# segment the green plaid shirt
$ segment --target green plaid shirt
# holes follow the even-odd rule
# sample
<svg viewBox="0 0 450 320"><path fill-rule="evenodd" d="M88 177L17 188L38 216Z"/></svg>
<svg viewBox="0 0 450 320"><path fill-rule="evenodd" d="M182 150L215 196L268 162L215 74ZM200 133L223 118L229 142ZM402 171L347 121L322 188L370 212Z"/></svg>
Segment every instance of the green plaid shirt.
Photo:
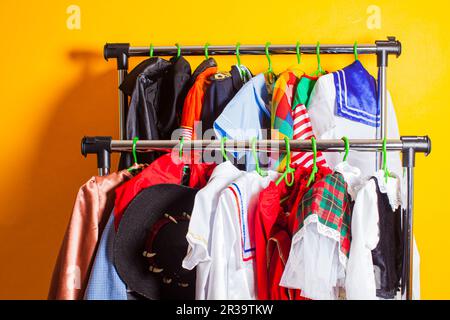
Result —
<svg viewBox="0 0 450 320"><path fill-rule="evenodd" d="M296 232L303 228L305 221L315 221L321 225L318 228L319 232L334 239L340 243L340 252L348 258L349 254L351 238L350 226L351 222L351 199L347 191L347 185L343 177L340 173L336 172L326 176L314 183L312 187L306 192L298 209L297 213L297 217L299 224Z"/></svg>

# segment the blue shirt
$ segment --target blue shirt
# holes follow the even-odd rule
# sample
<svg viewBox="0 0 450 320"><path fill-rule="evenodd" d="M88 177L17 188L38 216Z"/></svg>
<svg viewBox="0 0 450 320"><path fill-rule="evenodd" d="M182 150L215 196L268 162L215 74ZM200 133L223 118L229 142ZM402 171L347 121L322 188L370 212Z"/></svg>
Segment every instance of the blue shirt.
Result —
<svg viewBox="0 0 450 320"><path fill-rule="evenodd" d="M225 137L234 140L250 140L255 137L258 139L266 139L270 125L269 96L266 85L264 74L260 74L247 81L228 104L218 118L214 121L214 130L218 139ZM251 171L255 169L255 162L251 152L238 152L234 155L239 159L245 155L246 171ZM264 160L261 166L267 165Z"/></svg>
<svg viewBox="0 0 450 320"><path fill-rule="evenodd" d="M108 221L102 234L88 283L85 293L85 300L127 300L127 289L125 284L118 275L113 262L113 247L115 234L114 225L114 214L112 213Z"/></svg>

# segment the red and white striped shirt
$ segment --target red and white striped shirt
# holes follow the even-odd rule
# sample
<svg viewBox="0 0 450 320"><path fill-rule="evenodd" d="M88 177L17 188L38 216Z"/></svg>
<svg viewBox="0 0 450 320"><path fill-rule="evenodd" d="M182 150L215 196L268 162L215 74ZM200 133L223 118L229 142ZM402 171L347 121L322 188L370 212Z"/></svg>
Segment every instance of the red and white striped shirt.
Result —
<svg viewBox="0 0 450 320"><path fill-rule="evenodd" d="M293 126L293 140L310 140L314 136L309 116L306 108L303 104L299 104L292 110ZM293 152L292 155L291 163L298 164L307 168L313 165L313 152L306 152L300 151L302 152ZM317 152L317 165L323 166L327 166L325 159L322 154L322 152Z"/></svg>

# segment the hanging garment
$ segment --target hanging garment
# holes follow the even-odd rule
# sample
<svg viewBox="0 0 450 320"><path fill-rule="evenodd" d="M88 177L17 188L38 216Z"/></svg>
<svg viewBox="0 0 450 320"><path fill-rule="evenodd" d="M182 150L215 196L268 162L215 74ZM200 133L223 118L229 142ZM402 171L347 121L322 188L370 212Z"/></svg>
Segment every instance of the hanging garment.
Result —
<svg viewBox="0 0 450 320"><path fill-rule="evenodd" d="M379 231L379 240L377 245L372 251L372 256L375 274L375 279L377 280L376 293L377 297L385 299L394 299L399 289L402 270L402 263L403 249L401 219L401 201L400 180L396 177L389 178L386 183L383 172L380 169L371 180L375 180L377 204L379 219L378 223Z"/></svg>
<svg viewBox="0 0 450 320"><path fill-rule="evenodd" d="M270 120L269 99L264 74L259 74L248 81L227 105L223 111L214 123L214 129L217 139L224 137L235 140L249 140L255 137L258 139L263 139L267 138L267 131L270 127ZM246 170L251 171L255 169L255 162L251 152L235 152L234 156L238 159L238 163L242 163L245 159ZM260 163L264 163L264 159L260 158Z"/></svg>
<svg viewBox="0 0 450 320"><path fill-rule="evenodd" d="M283 179L278 186L274 182L270 182L269 186L260 193L257 209L255 216L255 273L257 296L259 300L298 299L302 299L300 292L293 292L295 291L278 286L288 258L291 245L291 240L297 219L295 214L299 201L308 188L306 186L311 170L299 167L295 169L294 178L294 186L288 187ZM319 179L323 176L331 173L329 169L320 167L315 179ZM282 204L282 199L285 199Z"/></svg>
<svg viewBox="0 0 450 320"><path fill-rule="evenodd" d="M293 130L293 140L310 140L314 136L311 122L304 102L309 100L309 98L312 87L316 80L308 75L304 74L297 84L295 91L294 100L292 106ZM313 163L313 152L293 152L291 162L305 167L310 167ZM320 150L317 154L317 163L321 166L328 166L322 153Z"/></svg>
<svg viewBox="0 0 450 320"><path fill-rule="evenodd" d="M376 247L379 241L379 216L376 183L374 179L369 179L363 186L357 194L353 209L352 216L351 228L352 239L348 263L347 266L345 284L346 294L346 298L350 300L372 300L377 299L376 292L376 284L374 268L372 256L372 252Z"/></svg>
<svg viewBox="0 0 450 320"><path fill-rule="evenodd" d="M286 137L292 140L293 136L293 128L292 105L294 89L300 76L300 70L296 69L290 69L282 73L281 73L275 83L272 97L271 114L271 138L274 139L282 140ZM271 153L271 168L280 172L285 171L286 161L286 153Z"/></svg>
<svg viewBox="0 0 450 320"><path fill-rule="evenodd" d="M114 264L118 273L129 289L148 299L186 299L190 300L195 298L195 271L189 271L182 268L182 260L186 253L187 247L186 234L188 226L188 219L193 207L195 196L198 190L177 184L158 184L147 188L141 191L130 204L125 211L114 241Z"/></svg>
<svg viewBox="0 0 450 320"><path fill-rule="evenodd" d="M189 63L182 57L178 58L174 57L169 61L159 58L151 58L142 62L127 75L120 88L126 95L131 96L131 100L127 114L126 131L126 138L130 140L137 136L142 140L147 140L170 139L173 131L178 127L179 123L176 115L185 99L187 93L191 70ZM138 153L139 163L150 163L160 155L156 153ZM133 162L131 153L122 153L119 167L122 169L130 167Z"/></svg>
<svg viewBox="0 0 450 320"><path fill-rule="evenodd" d="M300 72L298 69L291 69L281 74L275 84L274 93L272 101L272 139L284 139L284 137L296 140L310 140L313 136L312 129L307 110L303 104L297 104L293 105L294 93L299 82ZM292 156L292 163L301 165L307 168L313 164L313 154L310 152L294 152ZM271 167L281 172L285 170L285 155L284 153L279 156L276 154L272 157L273 163ZM326 162L320 151L317 154L317 164L321 166L326 166Z"/></svg>
<svg viewBox="0 0 450 320"><path fill-rule="evenodd" d="M319 78L320 77L310 76L306 74L303 74L296 86L294 97L293 106L294 107L300 104L304 105L307 109L309 108L310 98L313 88Z"/></svg>
<svg viewBox="0 0 450 320"><path fill-rule="evenodd" d="M54 269L49 292L48 299L53 300L82 300L91 270L99 239L110 215L114 205L114 189L127 180L131 178L131 174L125 170L120 172L101 177L93 177L85 184L80 189L77 196L72 214Z"/></svg>
<svg viewBox="0 0 450 320"><path fill-rule="evenodd" d="M189 270L196 268L196 283L195 298L198 300L204 300L208 295L207 288L207 284L211 261L210 252L210 245L211 231L214 221L219 197L222 191L243 173L239 170L229 161L225 161L217 166L212 173L207 185L197 193L189 224L189 228L186 238L189 244L186 256L183 261L183 267Z"/></svg>
<svg viewBox="0 0 450 320"><path fill-rule="evenodd" d="M256 291L254 273L255 245L254 240L254 220L260 192L272 181L278 178L279 174L270 170L265 178L254 172L245 172L222 192L219 199L211 235L211 247L210 252L211 260L206 299L256 299Z"/></svg>
<svg viewBox="0 0 450 320"><path fill-rule="evenodd" d="M293 239L288 261L281 280L280 285L289 288L301 289L304 296L313 299L321 300L338 299L341 295L340 289L344 287L345 271L349 254L351 237L350 233L351 211L351 200L347 190L347 184L344 179L344 175L337 171L319 180L306 192L298 208L297 215L299 225Z"/></svg>
<svg viewBox="0 0 450 320"><path fill-rule="evenodd" d="M112 213L108 221L102 234L98 249L94 261L85 293L84 300L126 300L128 299L126 286L115 269L113 257L113 247L115 235L114 224L114 214Z"/></svg>
<svg viewBox="0 0 450 320"><path fill-rule="evenodd" d="M202 108L203 105L205 92L211 81L209 78L217 72L217 64L213 58L209 58L200 65L194 73L195 81L189 90L184 102L180 126L181 130L181 136L188 140L195 139L195 131L197 123L201 120Z"/></svg>
<svg viewBox="0 0 450 320"><path fill-rule="evenodd" d="M210 84L206 90L201 114L202 128L202 132L204 133L208 130L213 128L214 121L218 118L227 104L241 88L245 82L241 77L240 69L236 66L232 66L230 73L219 72L210 77ZM214 136L213 134L208 136L208 138Z"/></svg>
<svg viewBox="0 0 450 320"><path fill-rule="evenodd" d="M350 139L377 139L377 130L380 130L380 112L377 100L377 91L375 79L367 72L359 61L355 61L350 65L339 71L321 76L317 81L311 94L308 111L314 133L318 139L341 139L344 135ZM360 169L363 176L372 176L377 169L377 160L381 155L376 153L350 151L348 159L349 164ZM387 139L399 139L399 132L394 108L389 93L387 99ZM387 167L398 175L402 173L400 157L398 152L388 152ZM327 163L333 168L342 160L338 152L323 153Z"/></svg>
<svg viewBox="0 0 450 320"><path fill-rule="evenodd" d="M183 161L174 161L175 157L171 152L160 157L153 162L138 175L115 190L116 195L114 212L115 216L115 229L117 230L124 211L132 200L144 189L157 184L167 183L182 184L187 176L187 185L193 188L201 188L205 186L216 164L214 163L187 164L189 160L189 153L183 154ZM189 175L182 174L186 165Z"/></svg>

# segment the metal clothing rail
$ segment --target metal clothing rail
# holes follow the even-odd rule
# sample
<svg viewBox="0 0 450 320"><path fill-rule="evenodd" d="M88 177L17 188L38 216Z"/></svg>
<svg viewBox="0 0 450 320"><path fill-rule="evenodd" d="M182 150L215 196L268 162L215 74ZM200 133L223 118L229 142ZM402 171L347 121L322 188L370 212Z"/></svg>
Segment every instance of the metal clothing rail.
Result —
<svg viewBox="0 0 450 320"><path fill-rule="evenodd" d="M387 75L386 68L388 64L388 55L400 56L402 50L401 43L393 37L388 37L387 40L378 40L373 44L361 44L357 45L357 50L358 54L377 54L379 96L378 97L381 115L381 124L379 129L377 129L377 139L384 139L387 135ZM123 82L128 70L128 58L141 56L139 57L149 56L150 52L150 46L132 46L128 43L107 43L104 47L104 56L106 60L113 58L117 60L118 78L119 85ZM128 104L128 98L124 93L119 90L119 135L121 140L126 139L126 112ZM354 44L321 44L319 47L320 54L354 54ZM210 55L236 55L236 47L228 45L212 45L207 47ZM241 45L239 51L240 55L265 55L265 45ZM270 45L268 50L270 54L296 54L297 45ZM177 46L158 46L153 48L153 55L158 56L165 56L176 55L178 50ZM204 55L205 50L205 46L181 46L181 54L187 56L199 56ZM298 49L303 54L316 54L319 45L303 44ZM381 167L381 156L377 164Z"/></svg>
<svg viewBox="0 0 450 320"><path fill-rule="evenodd" d="M413 239L413 184L415 160L416 153L423 153L427 155L431 152L431 141L428 136L403 136L398 140L386 140L386 150L403 152L403 166L406 170L407 188L407 202L403 220L404 240L407 245L404 257L405 268L402 279L406 292L407 299L412 299L413 263L412 259ZM110 137L83 137L81 144L81 153L85 156L96 153L98 162L99 174L104 175L109 173L112 152L123 152L130 151L133 146L133 141L127 140L114 140ZM147 140L136 142L136 149L139 153L180 147L180 140ZM350 149L363 152L381 152L383 140L362 140L350 139L349 144ZM220 141L216 140L194 140L183 143L183 150L208 150L221 148ZM317 140L317 150L328 152L341 152L345 150L345 143L341 140ZM255 145L256 149L260 151L277 150L285 150L286 145L284 140L258 140ZM237 150L251 150L251 142L227 140L224 144L225 148ZM290 147L292 151L312 151L311 141L303 140L301 141L290 141Z"/></svg>

